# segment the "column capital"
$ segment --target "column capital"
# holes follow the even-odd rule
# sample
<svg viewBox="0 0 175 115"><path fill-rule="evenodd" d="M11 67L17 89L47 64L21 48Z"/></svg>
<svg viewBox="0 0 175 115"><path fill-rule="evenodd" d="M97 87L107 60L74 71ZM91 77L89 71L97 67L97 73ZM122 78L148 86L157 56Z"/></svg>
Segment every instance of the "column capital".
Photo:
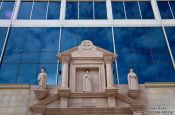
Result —
<svg viewBox="0 0 175 115"><path fill-rule="evenodd" d="M69 63L71 58L70 58L69 54L68 56L62 56L61 59L62 63L67 63L68 64Z"/></svg>
<svg viewBox="0 0 175 115"><path fill-rule="evenodd" d="M109 63L107 64L112 64L113 60L114 60L113 57L114 56L104 56L104 62L105 60L106 64Z"/></svg>

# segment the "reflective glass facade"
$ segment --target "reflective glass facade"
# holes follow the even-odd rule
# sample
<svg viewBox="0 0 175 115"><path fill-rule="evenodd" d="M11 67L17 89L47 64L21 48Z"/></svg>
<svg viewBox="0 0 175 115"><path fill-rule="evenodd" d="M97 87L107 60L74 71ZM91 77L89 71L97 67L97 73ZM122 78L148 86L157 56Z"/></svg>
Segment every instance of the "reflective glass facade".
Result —
<svg viewBox="0 0 175 115"><path fill-rule="evenodd" d="M37 76L41 68L46 68L46 71L49 77L48 84L61 84L61 65L56 58L57 53L62 52L78 45L85 39L91 40L96 45L110 51L118 54L118 57L113 65L114 70L113 71L115 84L127 84L127 75L130 68L133 68L139 79L139 83L154 82L175 82L175 36L175 26L174 21L175 5L175 1L119 1L115 0L97 1L64 1L66 0L58 1L19 1L18 2L8 1L0 1L0 52L1 56L0 71L0 84L37 84ZM163 19L169 19L168 21Z"/></svg>

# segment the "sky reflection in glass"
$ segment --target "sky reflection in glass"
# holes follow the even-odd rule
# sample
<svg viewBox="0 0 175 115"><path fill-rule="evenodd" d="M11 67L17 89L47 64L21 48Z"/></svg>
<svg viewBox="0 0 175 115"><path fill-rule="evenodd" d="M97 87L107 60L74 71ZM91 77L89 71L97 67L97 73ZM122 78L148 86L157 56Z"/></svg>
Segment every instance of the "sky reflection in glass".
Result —
<svg viewBox="0 0 175 115"><path fill-rule="evenodd" d="M0 19L10 19L12 15L13 11L14 3L16 2L8 2L10 1L6 2L8 1L3 1L2 6L0 10ZM1 3L1 2L0 1L0 3Z"/></svg>
<svg viewBox="0 0 175 115"><path fill-rule="evenodd" d="M60 1L52 1L46 2L48 1L44 2L38 1L36 2L35 0L34 4L31 0L30 2L22 1L20 6L18 16L17 18L20 19L31 19L29 18L37 20L40 19L51 19L49 20L59 19L60 13ZM32 6L33 4L33 8L32 10Z"/></svg>
<svg viewBox="0 0 175 115"><path fill-rule="evenodd" d="M169 6L168 1L159 1L157 2L161 16L162 19L172 19L173 17L171 13L170 7Z"/></svg>
<svg viewBox="0 0 175 115"><path fill-rule="evenodd" d="M45 67L49 77L48 84L55 84L56 80L57 70L58 68L58 82L60 85L61 79L61 64L57 69L57 65L56 55L58 51L59 41L59 36L60 28L12 28L10 33L2 63L0 66L0 83L19 84L25 83L34 84L38 83L36 79L41 67L42 68ZM118 53L118 72L120 84L127 84L127 75L130 68L134 68L135 71L138 76L139 83L152 82L175 82L175 74L170 57L163 33L161 27L114 27L114 36L116 52ZM60 50L62 52L78 45L85 39L90 40L96 45L112 52L114 51L112 33L112 28L108 27L62 27L61 45ZM175 28L173 27L166 27L166 31L171 48L174 56L175 56L174 38ZM114 66L114 82L117 83L116 78L117 72L116 74L115 63ZM0 28L2 32L6 33L6 28ZM4 37L4 34L0 34L0 36ZM11 72L8 71L11 70Z"/></svg>
<svg viewBox="0 0 175 115"><path fill-rule="evenodd" d="M114 29L115 35L115 40L116 50L119 56L118 59L118 68L120 83L127 83L127 74L129 70L129 68L134 68L138 76L139 80L140 83L151 82L162 82L163 80L167 82L171 82L175 81L175 72L173 68L165 41L163 34L162 29L158 27L157 28L153 27L147 28L137 28L131 27L133 28L116 28ZM168 77L171 79L166 78L168 73ZM162 72L166 74L161 74Z"/></svg>
<svg viewBox="0 0 175 115"><path fill-rule="evenodd" d="M13 68L14 73L12 81L6 82L9 83L13 83L20 84L22 83L37 84L37 79L36 81L37 76L40 71L40 67L41 68L45 67L48 71L49 76L49 80L48 84L55 84L56 82L56 73L57 69L56 66L57 64L56 55L58 51L59 32L59 28L12 28L10 34L2 64L0 68L0 71L4 71L0 73L0 80L5 78L3 77L6 77L11 76L11 72L6 72L6 70L4 70L4 68L8 70L11 68Z"/></svg>

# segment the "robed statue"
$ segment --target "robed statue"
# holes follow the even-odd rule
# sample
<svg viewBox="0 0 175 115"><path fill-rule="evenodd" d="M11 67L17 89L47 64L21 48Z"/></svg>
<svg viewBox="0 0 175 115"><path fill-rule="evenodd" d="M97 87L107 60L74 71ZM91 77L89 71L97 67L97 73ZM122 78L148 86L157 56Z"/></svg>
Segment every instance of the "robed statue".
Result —
<svg viewBox="0 0 175 115"><path fill-rule="evenodd" d="M138 90L139 88L138 83L138 79L136 74L135 74L133 69L130 69L130 72L128 74L128 81L129 89L132 90Z"/></svg>
<svg viewBox="0 0 175 115"><path fill-rule="evenodd" d="M47 84L48 77L45 71L45 69L41 69L41 73L39 73L37 81L38 79L39 83L39 88L41 89L45 89Z"/></svg>
<svg viewBox="0 0 175 115"><path fill-rule="evenodd" d="M83 92L92 92L92 76L90 72L89 74L89 70L86 70L86 71L83 77Z"/></svg>

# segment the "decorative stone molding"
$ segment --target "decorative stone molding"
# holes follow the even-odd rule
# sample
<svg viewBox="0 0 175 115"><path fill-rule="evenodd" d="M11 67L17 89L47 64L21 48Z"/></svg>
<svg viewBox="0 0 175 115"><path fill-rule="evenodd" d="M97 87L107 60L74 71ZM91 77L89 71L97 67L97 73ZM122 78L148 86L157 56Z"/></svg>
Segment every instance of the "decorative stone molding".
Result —
<svg viewBox="0 0 175 115"><path fill-rule="evenodd" d="M108 56L104 56L104 60L106 63L110 63L110 65L113 61L114 60L112 55L106 55Z"/></svg>
<svg viewBox="0 0 175 115"><path fill-rule="evenodd" d="M37 113L41 113L41 114L48 108L45 106L31 106L30 109L32 112Z"/></svg>
<svg viewBox="0 0 175 115"><path fill-rule="evenodd" d="M63 55L61 58L62 63L69 63L70 59L71 59L69 55Z"/></svg>
<svg viewBox="0 0 175 115"><path fill-rule="evenodd" d="M132 104L131 103L130 108L133 112L141 113L145 113L146 109L146 105L140 104L136 105L138 104Z"/></svg>
<svg viewBox="0 0 175 115"><path fill-rule="evenodd" d="M79 97L81 98L84 97L91 97L98 98L99 97L100 98L107 97L105 93L100 93L96 92L98 93L72 93L71 92L70 97L77 97L75 98Z"/></svg>
<svg viewBox="0 0 175 115"><path fill-rule="evenodd" d="M128 96L135 99L139 98L141 93L141 90L128 90Z"/></svg>
<svg viewBox="0 0 175 115"><path fill-rule="evenodd" d="M61 97L69 97L70 93L71 93L69 88L62 88L58 90L58 95Z"/></svg>
<svg viewBox="0 0 175 115"><path fill-rule="evenodd" d="M89 40L84 40L81 44L81 48L85 50L89 50L93 47L93 43Z"/></svg>
<svg viewBox="0 0 175 115"><path fill-rule="evenodd" d="M116 88L106 88L105 91L106 95L109 96L116 96L118 92L118 89Z"/></svg>
<svg viewBox="0 0 175 115"><path fill-rule="evenodd" d="M35 97L40 100L46 98L48 95L48 90L46 89L36 89L35 91L34 89Z"/></svg>

